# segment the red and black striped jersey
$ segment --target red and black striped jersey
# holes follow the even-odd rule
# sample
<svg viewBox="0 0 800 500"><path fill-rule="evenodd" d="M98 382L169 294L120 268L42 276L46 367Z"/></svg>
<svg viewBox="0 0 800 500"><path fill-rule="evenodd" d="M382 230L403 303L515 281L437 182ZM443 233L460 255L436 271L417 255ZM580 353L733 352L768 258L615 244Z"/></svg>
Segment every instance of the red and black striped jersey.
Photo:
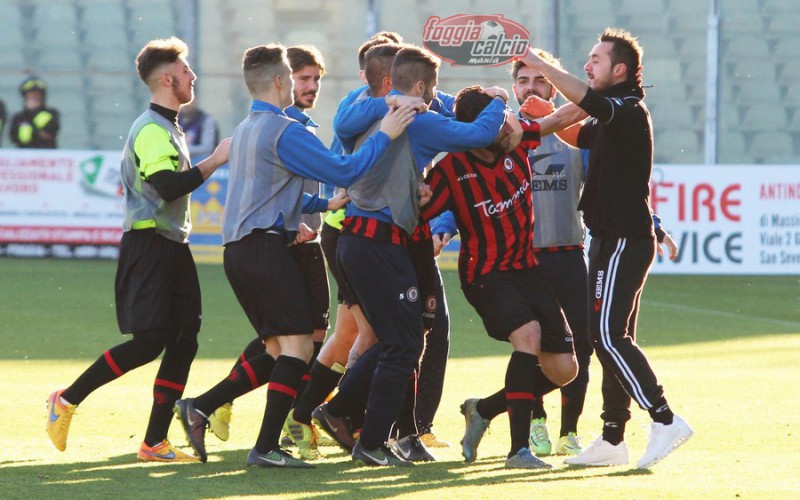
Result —
<svg viewBox="0 0 800 500"><path fill-rule="evenodd" d="M534 221L531 180L532 176L527 152L540 144L539 123L520 120L524 132L522 141L514 151L500 155L494 163L486 163L471 152L449 153L431 169L425 180L434 192L429 203L421 209L421 219L427 220L446 210L452 210L461 236L461 248L459 258L459 272L462 280L470 283L478 276L494 271L516 270L534 267L537 263L533 249L533 225Z"/></svg>

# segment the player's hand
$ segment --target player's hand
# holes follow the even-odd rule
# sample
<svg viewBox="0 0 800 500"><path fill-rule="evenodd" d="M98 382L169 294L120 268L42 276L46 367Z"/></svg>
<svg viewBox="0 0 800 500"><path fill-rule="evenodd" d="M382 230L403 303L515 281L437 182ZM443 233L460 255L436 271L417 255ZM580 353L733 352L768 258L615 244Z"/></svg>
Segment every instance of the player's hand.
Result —
<svg viewBox="0 0 800 500"><path fill-rule="evenodd" d="M301 223L298 229L297 235L291 245L296 245L304 243L313 240L317 237L317 233L304 223Z"/></svg>
<svg viewBox="0 0 800 500"><path fill-rule="evenodd" d="M657 246L658 255L663 256L665 252L662 246L663 244L669 251L669 259L674 261L678 254L678 247L676 243L669 233L665 233L664 239L662 243L658 243Z"/></svg>
<svg viewBox="0 0 800 500"><path fill-rule="evenodd" d="M418 206L420 207L424 206L429 203L431 198L433 194L432 190L429 185L428 185L420 181L418 191L418 199L419 197Z"/></svg>
<svg viewBox="0 0 800 500"><path fill-rule="evenodd" d="M412 123L416 114L416 110L410 106L401 106L397 108L390 108L389 111L381 121L380 130L388 135L393 140L400 136L403 133L410 123Z"/></svg>
<svg viewBox="0 0 800 500"><path fill-rule="evenodd" d="M528 66L533 68L538 69L540 65L545 62L534 52L534 47L529 45L527 53L522 57L520 59L524 64Z"/></svg>
<svg viewBox="0 0 800 500"><path fill-rule="evenodd" d="M347 194L345 189L339 193L328 199L328 203L327 208L328 211L335 211L345 206L350 200L349 196Z"/></svg>
<svg viewBox="0 0 800 500"><path fill-rule="evenodd" d="M443 249L449 242L452 237L450 233L437 233L432 235L433 247L434 257L438 257Z"/></svg>
<svg viewBox="0 0 800 500"><path fill-rule="evenodd" d="M229 152L232 139L233 138L229 137L222 140L217 146L214 151L211 155L214 164L218 166L223 164L227 162L229 158Z"/></svg>
<svg viewBox="0 0 800 500"><path fill-rule="evenodd" d="M518 148L523 136L523 129L515 113L509 110L506 110L506 124L511 127L511 132L508 138L508 143L505 148L506 153Z"/></svg>
<svg viewBox="0 0 800 500"><path fill-rule="evenodd" d="M495 97L499 97L507 104L509 101L509 95L507 91L503 88L498 86L494 86L492 87L487 87L482 90L482 94L483 93L493 98Z"/></svg>
<svg viewBox="0 0 800 500"><path fill-rule="evenodd" d="M398 108L404 106L410 106L418 113L423 113L429 109L424 100L420 97L411 96L395 94L390 95L385 97L385 102L389 108Z"/></svg>
<svg viewBox="0 0 800 500"><path fill-rule="evenodd" d="M526 98L525 102L520 106L520 112L525 116L534 119L543 117L551 114L554 109L554 105L552 101L546 100L532 94Z"/></svg>

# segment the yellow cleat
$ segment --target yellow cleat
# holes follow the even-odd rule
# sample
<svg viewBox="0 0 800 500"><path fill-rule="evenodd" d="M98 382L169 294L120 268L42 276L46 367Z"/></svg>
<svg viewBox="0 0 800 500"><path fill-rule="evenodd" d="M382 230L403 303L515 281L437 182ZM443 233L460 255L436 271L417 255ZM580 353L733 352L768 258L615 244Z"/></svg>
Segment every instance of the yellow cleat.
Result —
<svg viewBox="0 0 800 500"><path fill-rule="evenodd" d="M68 432L72 417L77 405L63 404L60 399L64 389L54 392L50 395L47 401L47 410L48 416L46 428L48 434L55 447L60 451L64 451L66 448Z"/></svg>
<svg viewBox="0 0 800 500"><path fill-rule="evenodd" d="M232 403L225 403L214 411L209 417L209 427L212 433L217 436L220 440L225 441L229 440L230 428L230 423L232 419Z"/></svg>
<svg viewBox="0 0 800 500"><path fill-rule="evenodd" d="M137 454L137 459L142 462L167 462L171 463L186 462L200 462L199 458L185 453L175 448L166 440L165 440L152 447L143 442Z"/></svg>
<svg viewBox="0 0 800 500"><path fill-rule="evenodd" d="M315 460L322 457L318 449L317 436L316 431L314 427L294 420L294 409L287 416L283 427L283 431L294 443L297 447L299 456L305 460Z"/></svg>
<svg viewBox="0 0 800 500"><path fill-rule="evenodd" d="M420 439L424 445L428 448L447 448L451 445L445 441L441 440L438 436L429 431L421 435Z"/></svg>

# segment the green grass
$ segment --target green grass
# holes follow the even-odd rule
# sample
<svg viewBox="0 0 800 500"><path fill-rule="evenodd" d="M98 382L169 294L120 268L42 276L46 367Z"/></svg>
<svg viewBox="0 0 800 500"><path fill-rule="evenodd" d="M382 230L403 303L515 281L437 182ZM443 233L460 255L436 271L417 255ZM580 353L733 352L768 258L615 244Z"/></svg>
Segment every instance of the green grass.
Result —
<svg viewBox="0 0 800 500"><path fill-rule="evenodd" d="M43 401L52 390L67 385L102 351L124 339L116 331L113 301L114 263L0 259L0 378L5 402L0 440L0 498L78 497L115 498L167 497L172 498L211 498L274 495L281 498L365 498L369 497L450 498L800 498L800 448L797 387L800 380L800 281L799 277L691 277L651 276L645 292L640 319L640 338L674 408L695 427L696 437L652 471L638 471L630 467L575 469L562 466L559 456L546 459L556 467L550 472L507 471L502 467L508 441L507 417L498 417L481 445L477 463L464 464L458 444L464 425L457 407L465 398L490 394L502 385L509 346L489 339L471 308L465 302L454 272L445 272L452 322L452 355L448 368L444 398L436 420L436 432L455 446L435 452L440 461L406 470L378 470L355 466L335 448L322 449L329 456L311 472L244 468L247 451L253 446L263 412L264 390L255 391L236 401L231 439L224 443L208 436L209 464L138 465L134 457L147 423L156 364L148 365L96 391L82 404L74 420L66 453L55 451L44 432ZM219 266L199 266L204 298L204 318L200 349L185 394L197 395L221 378L252 334ZM595 362L580 432L587 443L600 432L599 364ZM648 433L646 412L636 410L626 433L633 463L643 451ZM558 395L547 397L551 436L558 432ZM185 442L178 425L171 428L171 441L181 445Z"/></svg>

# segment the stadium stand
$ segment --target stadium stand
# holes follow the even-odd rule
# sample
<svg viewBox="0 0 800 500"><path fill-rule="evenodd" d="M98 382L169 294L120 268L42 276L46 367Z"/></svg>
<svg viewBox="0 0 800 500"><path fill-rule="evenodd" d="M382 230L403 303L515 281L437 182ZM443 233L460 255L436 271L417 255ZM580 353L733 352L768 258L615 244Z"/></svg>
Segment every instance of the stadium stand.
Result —
<svg viewBox="0 0 800 500"><path fill-rule="evenodd" d="M11 109L15 107L19 83L30 70L41 74L49 84L50 103L62 110L62 147L116 149L132 120L148 101L134 73L133 57L148 39L185 34L185 2L181 0L5 0L0 2L0 44L9 50L0 51L0 95ZM546 25L550 6L558 5L558 42L556 53L568 70L580 76L589 49L605 26L623 26L639 36L645 51L645 83L654 87L647 90L656 132L656 162L703 160L707 25L710 4L693 0L571 0L567 2L531 2L523 0L469 0L457 5L441 0L400 0L378 3L378 29L392 29L404 34L408 41L422 43L422 28L430 15L444 17L465 12L501 12L529 29L535 44L544 46L553 27ZM739 163L773 160L800 161L800 40L800 11L796 0L720 0L723 19L720 26L719 161ZM194 68L200 78L197 91L204 108L219 119L224 133L229 133L249 104L240 74L241 54L247 46L274 41L317 44L322 50L328 67L318 108L313 111L324 141L330 138L329 124L340 96L359 85L354 52L365 37L366 1L342 0L337 2L274 0L267 6L260 0L202 0L198 2L199 38L193 50ZM471 83L508 84L507 68L452 68L445 62L441 74L441 88L452 93ZM679 143L686 147L664 147Z"/></svg>

